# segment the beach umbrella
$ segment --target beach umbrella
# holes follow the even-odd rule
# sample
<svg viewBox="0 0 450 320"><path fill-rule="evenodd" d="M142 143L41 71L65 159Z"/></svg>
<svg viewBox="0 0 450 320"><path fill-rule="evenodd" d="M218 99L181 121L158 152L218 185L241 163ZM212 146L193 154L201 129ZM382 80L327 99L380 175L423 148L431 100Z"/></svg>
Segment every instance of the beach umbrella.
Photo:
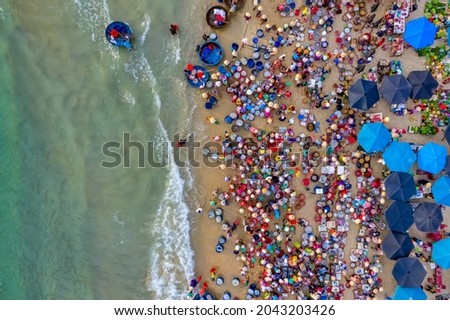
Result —
<svg viewBox="0 0 450 320"><path fill-rule="evenodd" d="M438 264L438 265L444 269L450 269L450 238L446 238L446 239L441 240L433 244L432 251L432 260Z"/></svg>
<svg viewBox="0 0 450 320"><path fill-rule="evenodd" d="M442 211L440 205L435 203L429 202L421 202L416 208L413 214L414 221L418 230L424 232L430 233L438 230L443 220Z"/></svg>
<svg viewBox="0 0 450 320"><path fill-rule="evenodd" d="M387 147L383 154L383 158L387 167L392 171L408 172L416 160L416 156L409 143L403 142L398 142L394 141Z"/></svg>
<svg viewBox="0 0 450 320"><path fill-rule="evenodd" d="M398 259L393 269L392 273L394 277L398 283L398 285L404 288L416 288L420 286L426 275L426 271L420 261L416 258L407 257Z"/></svg>
<svg viewBox="0 0 450 320"><path fill-rule="evenodd" d="M393 296L393 300L427 300L427 296L423 290L419 287L413 288L405 288L398 286L397 286Z"/></svg>
<svg viewBox="0 0 450 320"><path fill-rule="evenodd" d="M386 221L389 229L393 231L401 232L405 232L411 227L414 222L413 217L413 211L412 206L408 203L397 201L393 201L387 209L386 208L385 215Z"/></svg>
<svg viewBox="0 0 450 320"><path fill-rule="evenodd" d="M387 258L394 260L405 257L408 257L411 252L414 248L414 246L411 239L407 233L402 233L394 231L390 231L384 239L382 244L382 248Z"/></svg>
<svg viewBox="0 0 450 320"><path fill-rule="evenodd" d="M403 39L415 49L419 49L427 47L433 44L437 30L437 27L432 23L425 17L421 17L410 21L406 24Z"/></svg>
<svg viewBox="0 0 450 320"><path fill-rule="evenodd" d="M408 76L407 79L412 86L412 90L410 96L413 99L430 99L434 93L434 92L438 86L438 83L430 72L426 70L419 70L417 71L411 71Z"/></svg>
<svg viewBox="0 0 450 320"><path fill-rule="evenodd" d="M378 88L376 82L371 81L362 79L358 79L348 90L348 96L351 107L362 110L366 111L370 108L377 102L380 100Z"/></svg>
<svg viewBox="0 0 450 320"><path fill-rule="evenodd" d="M403 75L393 75L389 76L384 76L380 89L381 96L387 101L389 105L396 104L405 103L408 99L412 90L412 86Z"/></svg>
<svg viewBox="0 0 450 320"><path fill-rule="evenodd" d="M443 146L434 142L430 141L423 147L418 151L418 169L428 172L432 174L436 174L443 170L445 166L447 153L446 148Z"/></svg>
<svg viewBox="0 0 450 320"><path fill-rule="evenodd" d="M358 142L366 152L372 153L384 150L391 140L391 134L384 124L379 122L373 123L367 123L363 125L357 137Z"/></svg>
<svg viewBox="0 0 450 320"><path fill-rule="evenodd" d="M435 181L432 187L432 191L433 197L436 203L443 205L450 206L450 177L446 176L441 176L440 178Z"/></svg>
<svg viewBox="0 0 450 320"><path fill-rule="evenodd" d="M408 201L412 196L416 194L416 186L412 175L407 173L401 172L393 172L385 179L384 183L388 199L404 202Z"/></svg>

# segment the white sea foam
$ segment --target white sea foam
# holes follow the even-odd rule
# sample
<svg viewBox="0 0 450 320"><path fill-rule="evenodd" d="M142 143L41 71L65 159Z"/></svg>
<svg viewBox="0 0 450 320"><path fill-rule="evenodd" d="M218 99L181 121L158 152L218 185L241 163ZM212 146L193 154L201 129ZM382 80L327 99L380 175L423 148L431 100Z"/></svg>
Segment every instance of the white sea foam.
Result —
<svg viewBox="0 0 450 320"><path fill-rule="evenodd" d="M168 63L173 64L178 64L180 60L181 56L180 39L178 36L172 36L168 42L167 40L166 49L167 53L164 62L168 64Z"/></svg>
<svg viewBox="0 0 450 320"><path fill-rule="evenodd" d="M159 117L162 105L157 80L154 75L151 66L143 52L132 52L132 54L128 62L124 64L125 70L131 74L136 83L144 84L150 88L156 109L154 115L157 119L157 134L154 138L157 156L167 154L163 148L168 147L168 157L169 173L166 179L167 183L156 214L152 212L150 218L152 245L149 251L149 264L147 280L147 290L155 294L156 299L181 299L186 284L193 275L194 266L193 251L190 245L190 227L188 218L189 210L184 198L185 182L182 177L180 169L173 160L173 151L167 143L170 139L167 131ZM158 163L162 159L155 159Z"/></svg>
<svg viewBox="0 0 450 320"><path fill-rule="evenodd" d="M183 296L182 292L186 284L193 275L194 264L193 257L193 251L190 245L190 226L188 218L189 210L184 198L185 182L182 178L179 168L175 163L173 159L173 151L170 146L168 155L169 161L169 174L167 178L166 190L163 196L151 226L152 237L155 244L150 249L150 257L148 290L155 294L155 299L181 299ZM168 142L168 135L161 121L158 119L158 129L162 134L163 138ZM180 269L183 269L183 275L180 275Z"/></svg>
<svg viewBox="0 0 450 320"><path fill-rule="evenodd" d="M144 32L143 30L142 34L139 39L139 42L141 46L143 45L146 39L146 37L150 29L151 24L151 20L149 15L145 13L144 20L141 25L144 27Z"/></svg>
<svg viewBox="0 0 450 320"><path fill-rule="evenodd" d="M120 96L122 101L129 104L132 107L134 107L136 103L136 99L135 98L130 91L129 91L125 89L120 88L119 91Z"/></svg>
<svg viewBox="0 0 450 320"><path fill-rule="evenodd" d="M88 1L74 0L77 12L76 20L79 26L82 31L90 33L92 41L98 44L102 58L109 61L112 68L116 68L118 65L110 62L114 61L118 62L119 56L119 51L115 48L107 43L104 35L104 31L108 24L112 22L108 4L106 0L96 1Z"/></svg>

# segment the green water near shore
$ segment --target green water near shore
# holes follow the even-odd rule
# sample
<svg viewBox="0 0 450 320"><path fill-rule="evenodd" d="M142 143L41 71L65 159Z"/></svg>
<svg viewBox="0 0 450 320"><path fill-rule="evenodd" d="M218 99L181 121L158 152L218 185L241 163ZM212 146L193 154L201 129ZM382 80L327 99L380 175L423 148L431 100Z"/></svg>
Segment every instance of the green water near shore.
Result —
<svg viewBox="0 0 450 320"><path fill-rule="evenodd" d="M175 228L168 219L176 210L187 217L190 213L182 197L172 195L170 181L185 190L193 187L188 173L169 165L165 168L137 168L137 153L132 153L132 168L107 169L100 167L102 161L101 146L109 140L121 141L124 132L130 132L133 140L154 141L161 147L175 132L189 130L190 123L184 121L192 112L191 90L188 94L182 78L183 64L193 57L194 46L188 38L199 34L200 26L185 31L180 38L170 38L167 27L174 20L182 24L197 20L199 1L189 2L189 8L180 9L177 1L89 1L56 2L47 0L37 2L0 0L0 25L3 37L0 47L0 170L0 299L122 299L179 298L193 269L192 253L189 246L189 228L175 230L187 244L187 252L166 252L166 247L160 244L165 226ZM110 21L123 19L133 26L136 36L136 50L130 52L111 47L104 39L104 28ZM176 257L180 264L172 267L176 275L171 282L164 272ZM159 267L155 267L154 257L158 257Z"/></svg>

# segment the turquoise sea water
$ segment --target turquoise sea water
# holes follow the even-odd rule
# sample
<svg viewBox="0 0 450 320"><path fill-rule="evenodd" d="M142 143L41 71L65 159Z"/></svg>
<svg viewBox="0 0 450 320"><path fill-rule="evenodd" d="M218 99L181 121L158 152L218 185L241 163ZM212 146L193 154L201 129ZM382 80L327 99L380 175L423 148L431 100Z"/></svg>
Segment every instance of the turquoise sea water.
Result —
<svg viewBox="0 0 450 320"><path fill-rule="evenodd" d="M164 168L137 168L137 150L132 151L131 168L102 169L101 145L110 140L122 141L123 132L130 132L132 141L154 141L159 154L174 133L192 131L190 118L195 107L192 90L187 90L182 71L186 62L194 59L195 45L191 39L201 40L202 26L198 21L204 19L205 5L201 0L181 2L177 0L130 1L112 0L30 1L0 0L0 27L2 34L0 51L0 299L114 299L181 298L188 279L193 274L193 255L189 240L189 208L185 201L185 192L195 192L189 171L174 166L169 148L169 164ZM104 38L104 27L113 20L124 20L133 27L136 37L135 51L130 52L111 47ZM182 26L181 37L170 37L168 27L174 21Z"/></svg>

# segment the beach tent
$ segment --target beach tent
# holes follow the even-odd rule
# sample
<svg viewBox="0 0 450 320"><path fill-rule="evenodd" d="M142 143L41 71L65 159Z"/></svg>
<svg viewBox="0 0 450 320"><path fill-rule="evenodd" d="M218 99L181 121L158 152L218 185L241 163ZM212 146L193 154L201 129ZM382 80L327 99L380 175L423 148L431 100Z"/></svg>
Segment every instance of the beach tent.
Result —
<svg viewBox="0 0 450 320"><path fill-rule="evenodd" d="M401 172L393 172L385 179L384 183L388 199L404 202L408 201L412 196L416 194L416 186L412 175L407 173Z"/></svg>
<svg viewBox="0 0 450 320"><path fill-rule="evenodd" d="M428 172L432 174L436 174L443 170L445 166L447 153L446 148L443 146L434 142L430 141L423 147L418 151L418 169Z"/></svg>
<svg viewBox="0 0 450 320"><path fill-rule="evenodd" d="M389 76L384 76L380 89L381 96L386 100L389 105L396 104L405 103L409 98L410 94L412 90L412 86L403 75L393 75Z"/></svg>
<svg viewBox="0 0 450 320"><path fill-rule="evenodd" d="M372 153L384 150L391 140L391 134L388 129L383 125L385 124L378 122L373 123L367 123L363 125L357 137L358 142L366 152Z"/></svg>
<svg viewBox="0 0 450 320"><path fill-rule="evenodd" d="M432 187L432 191L433 197L436 203L443 205L450 206L450 177L446 176L441 176L440 178L435 181Z"/></svg>
<svg viewBox="0 0 450 320"><path fill-rule="evenodd" d="M416 208L413 214L414 221L416 226L419 231L426 232L430 233L438 230L443 220L443 217L440 205L435 203L427 202L421 202Z"/></svg>
<svg viewBox="0 0 450 320"><path fill-rule="evenodd" d="M413 99L430 99L434 93L434 92L438 86L438 83L429 71L425 70L419 70L417 71L411 71L408 76L407 79L412 86L412 90L410 96Z"/></svg>
<svg viewBox="0 0 450 320"><path fill-rule="evenodd" d="M401 232L405 232L411 227L414 222L413 217L413 211L412 206L408 203L397 201L393 201L387 209L386 208L385 215L386 221L389 229L393 231Z"/></svg>
<svg viewBox="0 0 450 320"><path fill-rule="evenodd" d="M376 82L371 81L362 79L358 79L348 90L348 96L350 105L354 108L359 109L366 111L370 108L377 102L380 100L378 88Z"/></svg>
<svg viewBox="0 0 450 320"><path fill-rule="evenodd" d="M394 277L398 283L398 285L404 288L416 288L420 286L426 275L426 271L420 261L416 258L407 257L398 259L393 269L392 273Z"/></svg>
<svg viewBox="0 0 450 320"><path fill-rule="evenodd" d="M383 154L383 158L387 167L392 171L408 172L416 160L416 156L412 149L410 144L405 142L398 142L394 141L387 147Z"/></svg>
<svg viewBox="0 0 450 320"><path fill-rule="evenodd" d="M411 239L407 233L402 233L394 231L390 231L384 239L382 244L382 248L386 257L392 260L396 260L404 257L408 257L411 252L414 248L414 246Z"/></svg>
<svg viewBox="0 0 450 320"><path fill-rule="evenodd" d="M427 296L423 290L419 287L413 288L405 288L398 286L397 286L393 296L393 300L427 300Z"/></svg>
<svg viewBox="0 0 450 320"><path fill-rule="evenodd" d="M415 49L419 49L427 47L433 45L436 34L438 28L425 17L421 17L416 19L415 19L408 22L405 27L404 40L409 44Z"/></svg>
<svg viewBox="0 0 450 320"><path fill-rule="evenodd" d="M432 251L432 260L438 264L438 265L444 269L450 269L450 238L448 238L439 241L433 244Z"/></svg>

